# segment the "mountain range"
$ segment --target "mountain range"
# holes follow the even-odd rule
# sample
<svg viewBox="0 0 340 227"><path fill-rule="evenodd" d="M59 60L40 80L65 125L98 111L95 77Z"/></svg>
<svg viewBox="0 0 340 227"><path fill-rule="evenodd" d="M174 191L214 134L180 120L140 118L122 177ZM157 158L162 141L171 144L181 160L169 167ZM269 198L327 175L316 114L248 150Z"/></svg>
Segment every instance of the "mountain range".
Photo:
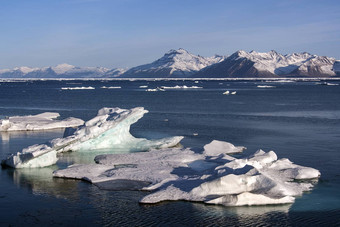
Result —
<svg viewBox="0 0 340 227"><path fill-rule="evenodd" d="M18 67L11 69L0 69L0 78L111 78L115 77L122 78L223 78L231 78L235 77L246 78L279 77L336 77L340 76L340 61L330 57L313 55L305 52L283 55L273 50L265 53L262 53L254 51L248 52L241 50L236 52L229 56L216 55L211 57L204 57L190 53L181 48L177 50L171 50L166 53L160 58L151 63L138 66L127 69L118 68L110 69L102 67L78 67L67 64L61 64L54 67L33 68L27 67Z"/></svg>

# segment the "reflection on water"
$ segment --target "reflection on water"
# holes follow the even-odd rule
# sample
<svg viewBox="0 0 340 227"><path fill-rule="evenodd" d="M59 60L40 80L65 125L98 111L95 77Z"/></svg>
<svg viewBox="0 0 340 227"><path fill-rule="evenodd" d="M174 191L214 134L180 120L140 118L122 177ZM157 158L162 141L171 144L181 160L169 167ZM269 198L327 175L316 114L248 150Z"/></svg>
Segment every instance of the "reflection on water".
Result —
<svg viewBox="0 0 340 227"><path fill-rule="evenodd" d="M37 195L46 195L53 196L59 198L71 199L78 196L76 191L74 189L80 181L70 180L56 179L51 176L54 170L59 168L55 165L51 167L41 168L31 168L8 170L7 172L9 176L13 179L14 184L22 188L28 189L32 194Z"/></svg>

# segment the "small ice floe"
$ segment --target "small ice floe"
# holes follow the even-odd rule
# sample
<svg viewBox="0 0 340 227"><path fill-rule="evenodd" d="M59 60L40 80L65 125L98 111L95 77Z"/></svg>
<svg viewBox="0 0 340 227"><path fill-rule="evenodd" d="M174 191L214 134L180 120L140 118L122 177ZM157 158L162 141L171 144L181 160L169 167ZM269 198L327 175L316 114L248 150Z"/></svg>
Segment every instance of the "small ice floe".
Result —
<svg viewBox="0 0 340 227"><path fill-rule="evenodd" d="M314 185L309 180L321 176L318 170L308 167L297 165L285 158L279 160L274 151L265 152L261 150L246 158L235 158L229 154L242 152L244 148L225 142L216 140L204 146L204 150L200 152L195 152L187 148L169 148L136 153L99 155L95 157L96 164L78 165L72 165L65 169L55 171L52 176L57 177L85 180L99 186L104 184L106 189L115 189L120 184L119 190L125 189L144 190L152 192L141 199L139 203L155 203L166 201L183 200L228 206L242 206L293 203L296 196L300 196L306 191L310 191ZM129 184L121 184L123 182L129 182Z"/></svg>
<svg viewBox="0 0 340 227"><path fill-rule="evenodd" d="M265 85L257 85L258 88L275 88L275 86Z"/></svg>
<svg viewBox="0 0 340 227"><path fill-rule="evenodd" d="M35 115L19 116L13 116L6 119L0 119L0 131L24 131L45 130L56 129L60 128L75 127L82 125L84 121L80 119L71 117L63 120L56 120L61 115L59 113L51 112L46 112L39 114Z"/></svg>
<svg viewBox="0 0 340 227"><path fill-rule="evenodd" d="M121 86L111 86L107 87L105 86L100 87L103 89L121 89Z"/></svg>
<svg viewBox="0 0 340 227"><path fill-rule="evenodd" d="M60 89L65 90L92 90L96 88L90 86L88 87L63 87Z"/></svg>
<svg viewBox="0 0 340 227"><path fill-rule="evenodd" d="M227 90L228 91L226 91L222 94L226 95L230 95L228 94L234 95L238 92L234 91L231 92Z"/></svg>
<svg viewBox="0 0 340 227"><path fill-rule="evenodd" d="M200 89L204 87L192 86L190 87L185 85L181 86L177 85L173 87L163 86L160 88L167 89Z"/></svg>
<svg viewBox="0 0 340 227"><path fill-rule="evenodd" d="M148 86L146 85L143 85L139 86L139 88L148 88Z"/></svg>
<svg viewBox="0 0 340 227"><path fill-rule="evenodd" d="M70 151L79 151L94 152L99 149L123 149L129 151L146 151L152 148L165 148L177 145L183 138L181 136L165 138L154 140L148 140L144 138L136 138L130 134L129 130L131 125L139 120L148 111L141 107L129 109L111 108L103 108L99 110L97 116L87 122L81 127L76 130L67 130L64 134L64 138L56 138L44 144L37 144L26 148L21 151L14 154L3 160L1 164L15 168L31 168L48 166L56 163L58 159L57 154L58 153Z"/></svg>
<svg viewBox="0 0 340 227"><path fill-rule="evenodd" d="M196 84L200 82L198 81L194 81L195 84L196 82Z"/></svg>
<svg viewBox="0 0 340 227"><path fill-rule="evenodd" d="M193 133L193 136L198 136L198 133Z"/></svg>
<svg viewBox="0 0 340 227"><path fill-rule="evenodd" d="M166 90L161 87L158 87L154 89L146 89L146 91L151 92L164 91Z"/></svg>
<svg viewBox="0 0 340 227"><path fill-rule="evenodd" d="M319 85L335 86L338 86L339 84L332 83L326 82L318 82L314 84Z"/></svg>

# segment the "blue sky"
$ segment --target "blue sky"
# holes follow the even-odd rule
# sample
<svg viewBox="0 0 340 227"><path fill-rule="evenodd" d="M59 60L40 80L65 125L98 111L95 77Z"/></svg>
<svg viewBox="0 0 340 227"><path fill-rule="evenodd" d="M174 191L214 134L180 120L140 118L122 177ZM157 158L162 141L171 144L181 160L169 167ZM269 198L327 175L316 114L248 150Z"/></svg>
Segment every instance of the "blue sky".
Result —
<svg viewBox="0 0 340 227"><path fill-rule="evenodd" d="M340 0L285 0L278 1L258 0L240 0L236 1L218 0L101 0L0 0L0 68L12 68L16 66L28 66L33 67L52 66L62 63L67 63L79 66L130 67L150 62L160 57L170 49L184 48L190 52L204 56L211 56L215 54L229 55L238 50L266 52L273 49L283 54L306 51L314 54L340 58Z"/></svg>

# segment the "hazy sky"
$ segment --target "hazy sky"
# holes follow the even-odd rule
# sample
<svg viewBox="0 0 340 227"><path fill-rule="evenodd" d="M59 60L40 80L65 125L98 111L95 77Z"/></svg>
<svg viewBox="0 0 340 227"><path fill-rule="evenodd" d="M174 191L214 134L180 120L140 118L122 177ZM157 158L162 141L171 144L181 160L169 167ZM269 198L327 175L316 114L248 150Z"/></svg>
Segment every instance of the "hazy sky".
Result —
<svg viewBox="0 0 340 227"><path fill-rule="evenodd" d="M0 68L12 68L16 66L28 66L33 67L52 66L62 63L67 63L79 66L129 67L151 62L160 57L170 49L184 48L190 52L204 56L211 56L215 54L229 55L238 50L266 52L273 49L283 54L295 52L309 52L313 54L330 56L340 59L340 0L334 0L260 0L236 0L118 0L0 0Z"/></svg>

